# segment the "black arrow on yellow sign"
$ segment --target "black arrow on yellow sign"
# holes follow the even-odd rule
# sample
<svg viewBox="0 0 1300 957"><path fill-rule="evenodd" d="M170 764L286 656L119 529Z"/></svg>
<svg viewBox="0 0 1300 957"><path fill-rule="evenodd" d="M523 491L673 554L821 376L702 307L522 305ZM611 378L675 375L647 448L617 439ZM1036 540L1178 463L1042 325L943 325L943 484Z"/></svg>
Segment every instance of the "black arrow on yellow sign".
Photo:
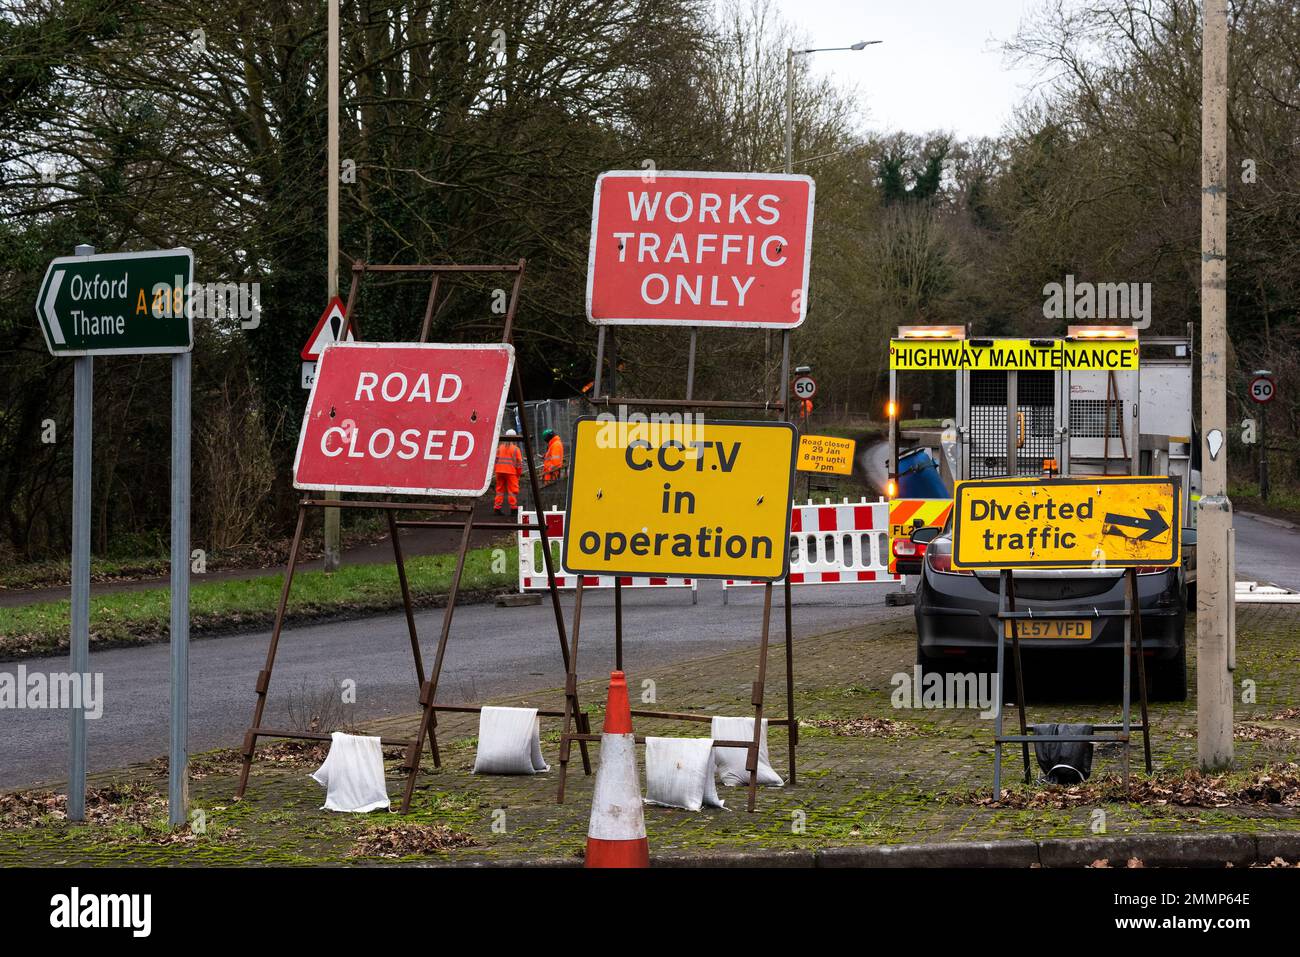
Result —
<svg viewBox="0 0 1300 957"><path fill-rule="evenodd" d="M1161 513L1148 507L1145 518L1107 513L1104 519L1106 526L1103 533L1128 538L1118 527L1125 527L1143 530L1143 534L1136 537L1136 541L1151 541L1169 529L1169 525Z"/></svg>

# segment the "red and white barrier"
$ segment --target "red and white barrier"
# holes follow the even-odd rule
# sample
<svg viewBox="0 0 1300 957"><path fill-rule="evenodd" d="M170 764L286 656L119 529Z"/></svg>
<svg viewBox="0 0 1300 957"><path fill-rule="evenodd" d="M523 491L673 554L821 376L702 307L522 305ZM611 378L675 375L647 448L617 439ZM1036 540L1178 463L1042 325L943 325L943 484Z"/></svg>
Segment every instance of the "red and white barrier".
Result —
<svg viewBox="0 0 1300 957"><path fill-rule="evenodd" d="M519 591L540 590L549 587L541 547L541 537L535 512L525 512L520 510L519 522L532 528L520 529L517 534L518 549ZM551 545L557 588L576 589L580 576L563 568L561 558L566 513L554 508L544 513L548 538ZM618 582L623 588L687 588L691 590L692 605L698 601L698 584L696 579L658 576L617 576ZM616 576L604 575L581 575L584 589L611 589L615 586Z"/></svg>
<svg viewBox="0 0 1300 957"><path fill-rule="evenodd" d="M846 500L834 505L829 499L822 504L807 503L793 507L791 517L789 578L791 585L884 583L901 581L900 577L889 572L889 503L882 499L870 503L864 498L855 503ZM725 580L724 585L724 604L728 589L764 584L764 582L745 580Z"/></svg>

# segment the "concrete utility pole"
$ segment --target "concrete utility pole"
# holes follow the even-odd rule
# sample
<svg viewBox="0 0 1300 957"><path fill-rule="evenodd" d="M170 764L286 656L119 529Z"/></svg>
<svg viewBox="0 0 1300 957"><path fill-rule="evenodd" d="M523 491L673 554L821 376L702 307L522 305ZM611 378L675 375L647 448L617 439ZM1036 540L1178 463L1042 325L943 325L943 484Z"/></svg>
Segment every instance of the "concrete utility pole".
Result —
<svg viewBox="0 0 1300 957"><path fill-rule="evenodd" d="M1202 124L1202 216L1201 365L1202 497L1198 504L1197 571L1198 578L1197 661L1198 757L1203 769L1221 769L1233 760L1233 668L1235 655L1234 584L1232 553L1232 508L1227 493L1226 415L1227 131L1227 85L1228 29L1226 0L1204 0Z"/></svg>
<svg viewBox="0 0 1300 957"><path fill-rule="evenodd" d="M339 220L338 216L340 171L339 164L339 0L328 0L327 70L328 74L327 161L327 234L328 250L327 301L338 295ZM326 508L324 512L324 567L327 572L337 571L341 564L340 531L340 514L338 508Z"/></svg>

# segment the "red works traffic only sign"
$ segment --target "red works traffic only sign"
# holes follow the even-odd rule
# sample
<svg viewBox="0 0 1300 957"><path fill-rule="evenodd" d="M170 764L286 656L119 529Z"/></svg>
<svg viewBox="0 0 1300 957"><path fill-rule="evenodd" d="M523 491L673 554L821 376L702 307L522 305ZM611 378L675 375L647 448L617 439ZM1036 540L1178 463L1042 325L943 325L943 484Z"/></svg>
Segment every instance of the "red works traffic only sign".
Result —
<svg viewBox="0 0 1300 957"><path fill-rule="evenodd" d="M294 469L294 486L300 489L477 497L486 491L490 482L499 429L514 360L512 345L409 344L344 342L329 346L322 354L300 434Z"/></svg>
<svg viewBox="0 0 1300 957"><path fill-rule="evenodd" d="M586 299L588 320L597 324L669 324L787 329L801 325L806 313L815 185L808 176L730 173L641 171L613 171L599 175L595 189Z"/></svg>

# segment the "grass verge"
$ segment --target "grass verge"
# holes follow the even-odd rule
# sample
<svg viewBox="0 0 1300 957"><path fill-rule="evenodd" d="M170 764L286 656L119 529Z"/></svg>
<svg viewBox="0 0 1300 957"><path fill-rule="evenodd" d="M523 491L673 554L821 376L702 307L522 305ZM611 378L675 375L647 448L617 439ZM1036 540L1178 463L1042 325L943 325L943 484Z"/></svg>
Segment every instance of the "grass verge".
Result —
<svg viewBox="0 0 1300 957"><path fill-rule="evenodd" d="M346 566L332 575L318 571L296 572L287 607L287 623L358 616L400 608L401 592L394 565L388 564ZM191 634L196 636L268 625L274 616L283 580L282 572L245 580L197 581L191 586ZM90 634L92 646L104 647L162 640L168 636L170 589L161 588L105 594L91 599ZM70 606L66 600L0 609L0 660L60 653L68 648ZM461 583L462 599L481 599L512 586L517 580L517 549L484 547L469 551ZM414 604L423 607L439 606L445 599L454 566L454 555L410 557L406 564Z"/></svg>

